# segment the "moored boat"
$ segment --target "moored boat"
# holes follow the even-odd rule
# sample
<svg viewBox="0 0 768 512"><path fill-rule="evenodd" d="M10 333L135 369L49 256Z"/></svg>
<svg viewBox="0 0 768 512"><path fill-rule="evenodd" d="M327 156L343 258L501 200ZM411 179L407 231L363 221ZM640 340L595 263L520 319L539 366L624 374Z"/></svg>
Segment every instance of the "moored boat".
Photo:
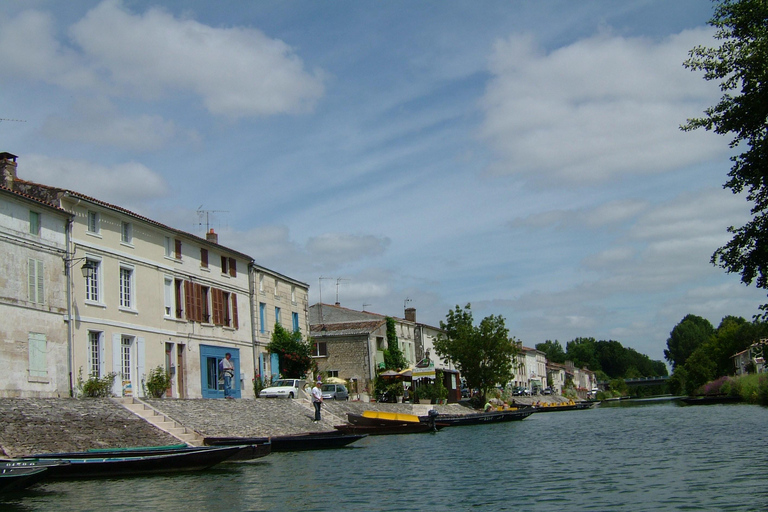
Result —
<svg viewBox="0 0 768 512"><path fill-rule="evenodd" d="M365 434L346 434L335 431L309 433L267 437L248 438L226 437L205 437L204 444L212 446L222 446L246 443L261 443L269 440L272 452L282 452L316 450L338 448L346 446L365 437Z"/></svg>
<svg viewBox="0 0 768 512"><path fill-rule="evenodd" d="M678 398L681 402L687 405L704 405L725 404L742 402L742 398L740 396L722 395L701 395L703 396L686 397Z"/></svg>
<svg viewBox="0 0 768 512"><path fill-rule="evenodd" d="M45 477L48 467L0 467L0 493L20 490L30 486L38 482Z"/></svg>
<svg viewBox="0 0 768 512"><path fill-rule="evenodd" d="M436 422L447 424L451 426L462 426L513 421L518 421L526 418L534 412L533 408L526 407L524 408L483 412L464 414L465 415L458 414L454 415L438 414L435 419ZM428 417L421 417L425 422Z"/></svg>
<svg viewBox="0 0 768 512"><path fill-rule="evenodd" d="M252 446L239 446L208 447L198 450L164 454L140 456L89 457L75 458L64 457L58 458L27 458L4 461L8 464L22 465L28 467L44 467L48 469L47 476L54 478L82 478L156 474L204 470L231 458L237 458L241 452L252 452Z"/></svg>
<svg viewBox="0 0 768 512"><path fill-rule="evenodd" d="M423 422L414 423L412 422L405 422L403 423L396 423L377 425L348 424L334 426L335 429L341 432L349 434L386 435L434 432L448 426L448 424L437 422L433 425Z"/></svg>

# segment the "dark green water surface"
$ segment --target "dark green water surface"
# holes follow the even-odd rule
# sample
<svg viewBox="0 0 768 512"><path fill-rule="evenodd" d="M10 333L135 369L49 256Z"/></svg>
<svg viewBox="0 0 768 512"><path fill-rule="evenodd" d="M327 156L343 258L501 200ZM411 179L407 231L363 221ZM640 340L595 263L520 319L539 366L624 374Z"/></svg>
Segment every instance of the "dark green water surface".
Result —
<svg viewBox="0 0 768 512"><path fill-rule="evenodd" d="M592 410L534 414L524 421L505 424L447 428L436 434L369 437L341 450L274 454L251 463L229 463L202 473L109 480L47 482L22 493L0 498L0 510L39 511L99 511L110 510L151 511L313 511L494 510L535 511L768 510L768 408L746 405L680 406L667 400L605 404Z"/></svg>

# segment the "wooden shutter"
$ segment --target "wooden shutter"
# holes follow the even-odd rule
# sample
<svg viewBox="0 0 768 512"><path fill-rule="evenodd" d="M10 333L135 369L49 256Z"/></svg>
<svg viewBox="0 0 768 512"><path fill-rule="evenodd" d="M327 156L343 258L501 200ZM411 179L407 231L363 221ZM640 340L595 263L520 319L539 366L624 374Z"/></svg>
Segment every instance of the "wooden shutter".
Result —
<svg viewBox="0 0 768 512"><path fill-rule="evenodd" d="M232 314L233 324L232 326L236 329L240 328L239 327L238 317L237 302L237 297L235 293L231 293L232 310Z"/></svg>
<svg viewBox="0 0 768 512"><path fill-rule="evenodd" d="M234 258L229 258L229 273L231 277L236 277L236 259Z"/></svg>
<svg viewBox="0 0 768 512"><path fill-rule="evenodd" d="M213 287L211 290L213 309L213 323L216 325L223 325L222 310L222 291Z"/></svg>
<svg viewBox="0 0 768 512"><path fill-rule="evenodd" d="M201 248L201 267L206 268L208 268L208 250L204 248Z"/></svg>
<svg viewBox="0 0 768 512"><path fill-rule="evenodd" d="M193 295L193 283L185 280L184 283L184 300L186 315L187 320L191 321L195 321L194 314L194 310L193 306L194 302Z"/></svg>
<svg viewBox="0 0 768 512"><path fill-rule="evenodd" d="M177 259L181 259L182 255L182 244L181 240L177 239L175 239L175 258Z"/></svg>
<svg viewBox="0 0 768 512"><path fill-rule="evenodd" d="M195 320L202 323L204 321L203 310L203 303L202 286L198 283L194 283L194 302L195 316Z"/></svg>

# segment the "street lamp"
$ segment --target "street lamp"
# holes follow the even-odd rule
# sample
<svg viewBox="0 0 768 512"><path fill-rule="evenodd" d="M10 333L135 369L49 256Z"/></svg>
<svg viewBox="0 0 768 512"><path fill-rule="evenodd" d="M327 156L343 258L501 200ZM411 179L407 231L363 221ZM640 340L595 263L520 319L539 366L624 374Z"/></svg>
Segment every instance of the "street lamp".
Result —
<svg viewBox="0 0 768 512"><path fill-rule="evenodd" d="M96 266L90 261L86 259L86 262L82 265L81 270L83 277L87 279L93 278L96 268Z"/></svg>

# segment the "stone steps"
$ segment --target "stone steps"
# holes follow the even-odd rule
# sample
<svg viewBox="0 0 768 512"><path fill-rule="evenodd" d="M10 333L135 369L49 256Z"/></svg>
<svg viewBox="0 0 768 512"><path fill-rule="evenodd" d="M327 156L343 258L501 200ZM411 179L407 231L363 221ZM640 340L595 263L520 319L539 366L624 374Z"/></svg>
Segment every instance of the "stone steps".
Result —
<svg viewBox="0 0 768 512"><path fill-rule="evenodd" d="M133 397L124 397L122 398L113 398L112 400L143 419L157 428L175 437L186 444L193 446L203 446L203 437L193 430L188 428L169 417L137 398Z"/></svg>

